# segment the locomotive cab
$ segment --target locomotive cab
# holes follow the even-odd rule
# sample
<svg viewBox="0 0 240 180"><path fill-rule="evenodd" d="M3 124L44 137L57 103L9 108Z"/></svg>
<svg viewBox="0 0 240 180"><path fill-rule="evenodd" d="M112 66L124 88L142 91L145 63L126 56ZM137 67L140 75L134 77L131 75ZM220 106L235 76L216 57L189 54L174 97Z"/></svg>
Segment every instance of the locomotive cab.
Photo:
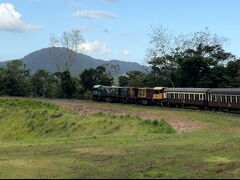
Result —
<svg viewBox="0 0 240 180"><path fill-rule="evenodd" d="M101 87L103 86L99 85L95 85L93 88L93 100L99 100L101 96Z"/></svg>
<svg viewBox="0 0 240 180"><path fill-rule="evenodd" d="M163 100L164 96L163 97L165 87L156 87L155 86L154 91L153 97L154 101L158 101Z"/></svg>

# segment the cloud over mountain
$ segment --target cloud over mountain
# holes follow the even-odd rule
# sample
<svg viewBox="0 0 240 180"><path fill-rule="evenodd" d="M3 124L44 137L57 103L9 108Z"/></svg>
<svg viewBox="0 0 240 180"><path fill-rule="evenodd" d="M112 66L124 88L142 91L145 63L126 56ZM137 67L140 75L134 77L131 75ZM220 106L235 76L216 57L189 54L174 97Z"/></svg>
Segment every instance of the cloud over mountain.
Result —
<svg viewBox="0 0 240 180"><path fill-rule="evenodd" d="M111 48L109 47L105 44L97 40L93 42L91 42L87 41L80 46L80 51L85 53L89 55L94 54L107 54L111 53Z"/></svg>

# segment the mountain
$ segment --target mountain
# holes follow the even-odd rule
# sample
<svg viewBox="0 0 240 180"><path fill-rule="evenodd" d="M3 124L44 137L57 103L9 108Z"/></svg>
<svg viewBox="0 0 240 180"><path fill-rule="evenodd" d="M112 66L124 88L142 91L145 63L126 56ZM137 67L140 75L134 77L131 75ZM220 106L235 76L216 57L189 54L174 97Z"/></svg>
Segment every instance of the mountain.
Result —
<svg viewBox="0 0 240 180"><path fill-rule="evenodd" d="M65 60L68 59L67 53L67 49L65 48L59 48L55 49L51 48L45 48L31 53L20 60L26 65L26 68L29 68L34 72L39 69L44 69L52 73L57 71L56 65L51 57L53 57L52 52L56 52L53 54L62 55L57 57L62 61L64 65L67 61ZM135 62L130 62L115 60L106 61L98 59L93 58L89 56L80 53L76 53L75 60L72 66L72 74L74 75L78 75L82 73L85 69L91 68L95 68L99 66L104 64L115 65L119 65L119 70L116 75L121 75L129 71L134 71L132 70L141 71L146 71L146 67L139 64ZM8 61L4 61L6 62L0 62L0 66L5 66Z"/></svg>

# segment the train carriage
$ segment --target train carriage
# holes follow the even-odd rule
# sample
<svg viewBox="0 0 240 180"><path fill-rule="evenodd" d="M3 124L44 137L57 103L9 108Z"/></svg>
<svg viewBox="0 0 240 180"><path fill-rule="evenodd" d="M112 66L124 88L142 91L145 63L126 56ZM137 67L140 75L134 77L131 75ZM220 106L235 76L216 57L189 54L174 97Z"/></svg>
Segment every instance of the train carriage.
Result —
<svg viewBox="0 0 240 180"><path fill-rule="evenodd" d="M138 101L145 105L153 103L153 96L154 92L153 88L139 88L138 90L138 94L137 98L138 96Z"/></svg>
<svg viewBox="0 0 240 180"><path fill-rule="evenodd" d="M202 109L206 108L211 109L215 109L220 110L227 109L228 111L233 110L240 110L240 88L212 88L214 89L206 88L166 88L162 87L148 88L126 87L107 86L95 85L93 89L93 100L102 100L110 102L140 103L145 105L152 104L157 104L163 106L169 105L178 107L180 106L184 107L185 106L193 106L198 107Z"/></svg>
<svg viewBox="0 0 240 180"><path fill-rule="evenodd" d="M137 87L130 87L129 90L129 98L128 102L133 103L137 103L138 93L139 88Z"/></svg>
<svg viewBox="0 0 240 180"><path fill-rule="evenodd" d="M178 107L179 105L184 106L196 106L202 108L203 108L207 106L207 92L211 89L207 88L166 88L164 91L164 104L173 105Z"/></svg>
<svg viewBox="0 0 240 180"><path fill-rule="evenodd" d="M126 87L118 87L118 91L117 98L118 101L128 103L130 95L130 90L129 92L130 88Z"/></svg>
<svg viewBox="0 0 240 180"><path fill-rule="evenodd" d="M208 106L211 108L222 109L233 110L240 109L240 88L217 88L209 90L208 95Z"/></svg>

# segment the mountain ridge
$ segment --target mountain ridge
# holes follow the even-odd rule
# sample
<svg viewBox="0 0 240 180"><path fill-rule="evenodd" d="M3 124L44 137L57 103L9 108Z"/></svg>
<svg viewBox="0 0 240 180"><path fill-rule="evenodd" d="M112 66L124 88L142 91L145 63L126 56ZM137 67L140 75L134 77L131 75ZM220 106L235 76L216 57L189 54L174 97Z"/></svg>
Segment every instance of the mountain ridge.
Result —
<svg viewBox="0 0 240 180"><path fill-rule="evenodd" d="M116 73L116 75L121 75L129 71L141 71L145 72L148 67L143 66L136 62L130 62L118 60L114 60L107 61L99 59L96 59L90 56L80 53L76 53L75 59L72 66L72 74L76 76L77 76L82 73L85 69L94 68L98 67L98 66L106 64L113 65L119 65L119 72ZM51 49L53 48L43 48L41 49L33 52L25 56L21 59L18 60L21 60L26 66L26 68L30 68L33 72L37 71L38 69L42 69L47 70L47 71L52 73L57 72L57 68L56 65L52 59L53 59L50 54ZM58 51L61 55L59 59L64 64L66 63L68 58L67 53L67 49L65 48L57 48ZM5 65L12 60L0 62L0 66L5 66Z"/></svg>

